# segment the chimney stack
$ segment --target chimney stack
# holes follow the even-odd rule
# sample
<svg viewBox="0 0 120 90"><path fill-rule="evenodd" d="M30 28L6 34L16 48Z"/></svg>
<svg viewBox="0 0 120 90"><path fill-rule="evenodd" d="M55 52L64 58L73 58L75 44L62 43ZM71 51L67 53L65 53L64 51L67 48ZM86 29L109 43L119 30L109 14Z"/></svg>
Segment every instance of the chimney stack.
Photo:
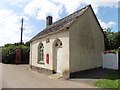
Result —
<svg viewBox="0 0 120 90"><path fill-rule="evenodd" d="M52 16L47 16L46 21L46 25L47 27L51 25L52 25Z"/></svg>

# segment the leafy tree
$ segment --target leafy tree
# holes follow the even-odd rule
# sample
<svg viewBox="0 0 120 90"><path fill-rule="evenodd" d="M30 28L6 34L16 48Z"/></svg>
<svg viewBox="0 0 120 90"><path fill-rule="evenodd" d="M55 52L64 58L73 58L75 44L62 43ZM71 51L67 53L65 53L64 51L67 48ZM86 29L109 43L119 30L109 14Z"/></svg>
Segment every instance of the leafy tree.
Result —
<svg viewBox="0 0 120 90"><path fill-rule="evenodd" d="M105 49L108 50L114 49L118 49L119 46L120 48L120 32L111 32L111 29L107 28L109 29L107 29L104 31L105 37Z"/></svg>
<svg viewBox="0 0 120 90"><path fill-rule="evenodd" d="M30 46L30 42L29 41L25 43L25 46Z"/></svg>

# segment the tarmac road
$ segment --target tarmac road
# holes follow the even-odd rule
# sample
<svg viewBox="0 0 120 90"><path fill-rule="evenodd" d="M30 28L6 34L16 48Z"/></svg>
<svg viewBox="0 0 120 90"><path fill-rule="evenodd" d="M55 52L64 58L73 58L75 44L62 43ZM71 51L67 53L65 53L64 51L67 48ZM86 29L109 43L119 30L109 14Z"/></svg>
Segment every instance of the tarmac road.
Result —
<svg viewBox="0 0 120 90"><path fill-rule="evenodd" d="M0 69L0 73L2 70L2 84L0 82L0 86L1 84L3 89L4 88L95 88L92 86L88 85L84 83L80 83L80 82L78 83L67 80L62 80L60 79L58 80L50 78L46 75L36 72L29 70L28 69L28 65L20 65L4 64L0 64L1 67L2 65L2 69Z"/></svg>

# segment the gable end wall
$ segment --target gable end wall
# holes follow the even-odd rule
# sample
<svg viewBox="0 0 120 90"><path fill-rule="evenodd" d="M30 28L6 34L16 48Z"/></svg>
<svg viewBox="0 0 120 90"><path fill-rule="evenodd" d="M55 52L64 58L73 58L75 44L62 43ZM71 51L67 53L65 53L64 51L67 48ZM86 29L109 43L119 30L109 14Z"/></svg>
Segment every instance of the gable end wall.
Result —
<svg viewBox="0 0 120 90"><path fill-rule="evenodd" d="M70 37L69 41L70 45L70 72L76 72L78 71L90 69L100 67L102 66L102 51L104 51L104 36L98 23L96 20L96 19L90 7L84 14L79 17L78 18L69 29L70 29Z"/></svg>

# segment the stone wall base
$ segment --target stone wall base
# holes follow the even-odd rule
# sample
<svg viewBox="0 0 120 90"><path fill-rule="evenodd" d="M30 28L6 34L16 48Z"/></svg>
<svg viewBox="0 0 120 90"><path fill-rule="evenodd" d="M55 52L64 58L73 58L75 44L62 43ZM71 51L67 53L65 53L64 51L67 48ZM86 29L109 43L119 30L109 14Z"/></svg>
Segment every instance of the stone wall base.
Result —
<svg viewBox="0 0 120 90"><path fill-rule="evenodd" d="M39 67L34 66L30 66L30 69L37 72L42 73L49 75L53 74L54 72L55 71L51 70Z"/></svg>
<svg viewBox="0 0 120 90"><path fill-rule="evenodd" d="M30 69L37 72L49 75L55 74L54 70L51 70L43 68L30 65ZM70 77L69 73L63 73L63 74L62 78L65 79L69 79Z"/></svg>

